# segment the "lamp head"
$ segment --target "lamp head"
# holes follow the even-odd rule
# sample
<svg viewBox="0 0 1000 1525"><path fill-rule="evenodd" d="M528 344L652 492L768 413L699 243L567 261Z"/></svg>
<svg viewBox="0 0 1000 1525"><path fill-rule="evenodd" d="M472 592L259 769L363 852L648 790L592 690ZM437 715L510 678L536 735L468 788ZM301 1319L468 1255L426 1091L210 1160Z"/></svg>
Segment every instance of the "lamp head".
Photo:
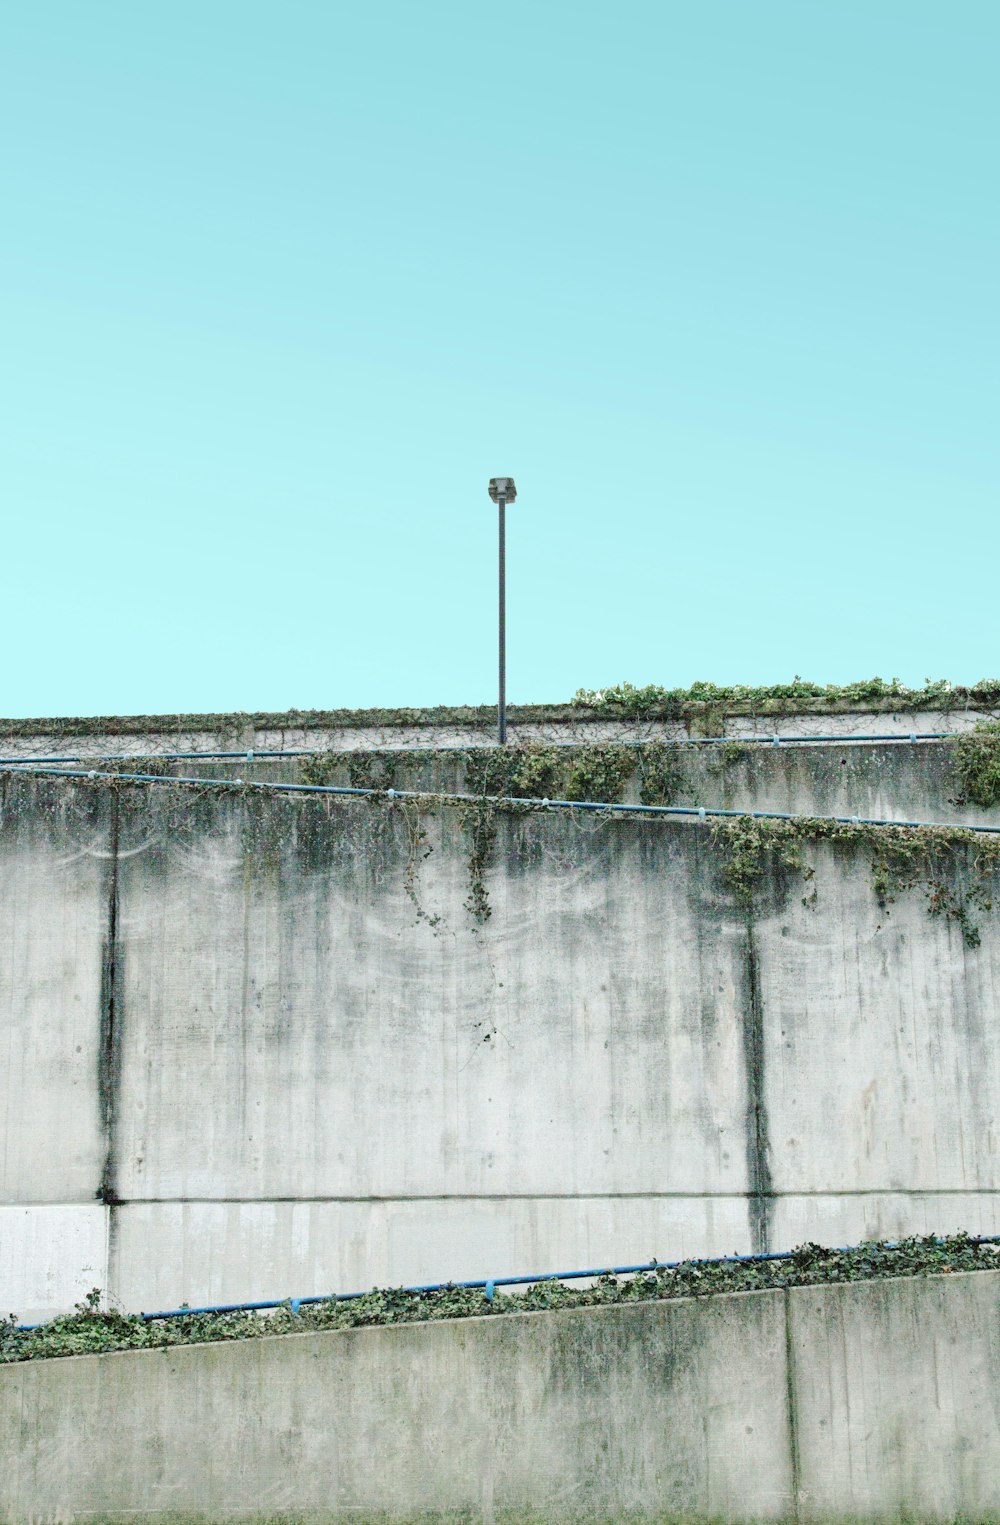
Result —
<svg viewBox="0 0 1000 1525"><path fill-rule="evenodd" d="M514 481L512 477L500 477L489 480L489 495L494 503L498 503L501 497L509 504L513 503L516 499L516 490Z"/></svg>

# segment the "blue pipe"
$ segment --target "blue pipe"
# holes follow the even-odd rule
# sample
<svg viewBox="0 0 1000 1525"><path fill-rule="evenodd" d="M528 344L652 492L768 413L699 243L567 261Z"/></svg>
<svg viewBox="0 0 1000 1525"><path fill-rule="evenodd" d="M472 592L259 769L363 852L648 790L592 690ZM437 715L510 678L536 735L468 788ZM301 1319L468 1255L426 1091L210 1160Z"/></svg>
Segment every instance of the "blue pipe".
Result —
<svg viewBox="0 0 1000 1525"><path fill-rule="evenodd" d="M175 786L182 785L226 789L243 788L282 793L296 793L356 797L378 797L461 803L529 806L574 811L597 811L614 814L669 817L755 819L790 821L813 821L831 824L861 824L882 827L967 831L979 834L1000 834L1000 826L871 818L856 816L821 816L787 812L565 800L543 798L387 789L333 785L316 785L295 783L112 772L28 765L18 768L2 770L11 773L68 778L101 779Z"/></svg>
<svg viewBox="0 0 1000 1525"><path fill-rule="evenodd" d="M40 764L63 764L88 762L133 761L140 757L147 757L150 761L211 760L227 760L266 761L325 755L315 750L287 750L256 751L252 749L237 751L201 751L165 753L80 754L45 757L0 757L0 766Z"/></svg>
<svg viewBox="0 0 1000 1525"><path fill-rule="evenodd" d="M956 732L861 735L810 735L802 736L773 734L748 736L728 735L713 737L691 737L673 744L683 746L717 745L730 743L737 746L742 745L770 744L775 745L817 743L838 743L855 742L860 743L893 742L908 744L920 741L955 739L970 732ZM621 744L641 746L647 743L626 741Z"/></svg>
<svg viewBox="0 0 1000 1525"><path fill-rule="evenodd" d="M637 1264L559 1272L485 1278L464 1281L415 1285L394 1289L411 1294L424 1294L454 1290L483 1290L487 1301L492 1303L495 1287L524 1285L674 1270L686 1266L693 1267L774 1262L793 1258L796 1252L790 1251L702 1258L661 1262L654 1260ZM163 1310L138 1315L145 1323L163 1319L243 1312L273 1311L289 1305L296 1315L302 1306L353 1300L370 1295L372 1288L365 1292L335 1293L281 1299ZM973 1244L1000 1244L1000 1235L981 1235L970 1238ZM856 1245L835 1248L826 1252L832 1254L847 1254L862 1248ZM17 1332L28 1332L43 1328L44 1324L17 1325ZM879 1242L879 1249L898 1249L900 1241ZM940 1244L946 1242L938 1236L933 1242Z"/></svg>
<svg viewBox="0 0 1000 1525"><path fill-rule="evenodd" d="M99 762L130 760L145 755L164 761L198 760L275 760L329 755L324 750L312 748L295 750L170 752L151 754L124 753L114 754L76 754L40 757L0 757L0 767L13 765L82 763L91 760ZM687 737L660 744L679 746L710 746L731 743L738 745L778 745L848 743L908 743L959 738L969 732L903 733L902 734L785 736L775 734L747 736ZM434 753L467 752L467 747L433 747ZM407 748L380 749L405 755L431 749ZM617 745L640 747L649 744L624 737ZM579 743L562 741L544 744L569 748ZM352 749L345 748L342 755L349 758Z"/></svg>

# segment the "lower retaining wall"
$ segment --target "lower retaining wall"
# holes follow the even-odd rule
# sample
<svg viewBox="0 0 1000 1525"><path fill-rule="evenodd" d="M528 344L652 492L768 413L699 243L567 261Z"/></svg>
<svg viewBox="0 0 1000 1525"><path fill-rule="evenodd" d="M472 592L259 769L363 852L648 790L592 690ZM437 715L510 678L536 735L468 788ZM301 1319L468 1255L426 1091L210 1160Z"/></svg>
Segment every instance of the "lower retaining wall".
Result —
<svg viewBox="0 0 1000 1525"><path fill-rule="evenodd" d="M456 1515L489 1522L512 1514L554 1520L668 1516L738 1520L977 1516L1000 1506L1000 1273L977 1273L613 1307L409 1325L37 1362L0 1368L0 1518L15 1525L125 1517L153 1521L192 1515L208 1521L296 1518L326 1520Z"/></svg>

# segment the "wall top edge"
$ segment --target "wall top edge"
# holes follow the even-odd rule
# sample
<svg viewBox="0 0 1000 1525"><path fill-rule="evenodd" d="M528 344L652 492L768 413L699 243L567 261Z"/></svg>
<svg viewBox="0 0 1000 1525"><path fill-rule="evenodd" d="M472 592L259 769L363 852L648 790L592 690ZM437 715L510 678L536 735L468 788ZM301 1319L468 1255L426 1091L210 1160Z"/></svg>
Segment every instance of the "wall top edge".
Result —
<svg viewBox="0 0 1000 1525"><path fill-rule="evenodd" d="M474 1314L409 1320L336 1329L317 1329L227 1339L181 1342L173 1345L128 1348L0 1362L0 1383L5 1373L84 1362L106 1362L110 1360L176 1357L199 1351L252 1347L266 1349L309 1340L325 1342L383 1336L402 1338L408 1333L462 1330L478 1330L487 1325L500 1328L532 1321L566 1321L588 1316L606 1319L661 1309L690 1308L698 1304L715 1307L784 1296L786 1291L799 1289L765 1288L688 1297L656 1298L600 1305L528 1310L498 1314ZM1000 1272L975 1272L958 1274L1000 1276ZM895 1281L929 1280L925 1277L891 1278Z"/></svg>
<svg viewBox="0 0 1000 1525"><path fill-rule="evenodd" d="M684 1297L657 1298L599 1305L412 1320L339 1329L311 1330L161 1346L82 1353L68 1356L34 1357L27 1360L0 1363L0 1384L6 1373L84 1362L104 1363L117 1360L160 1361L166 1355L183 1358L201 1350L237 1349L249 1345L264 1349L307 1340L321 1342L403 1338L415 1332L442 1336L457 1328L479 1329L487 1325L499 1328L533 1321L605 1320L673 1309L721 1310L785 1297L794 1301L819 1295L826 1301L891 1295L919 1285L929 1290L956 1292L961 1286L987 1279L1000 1284L1000 1270L976 1270L939 1274L879 1277L840 1282L822 1282Z"/></svg>
<svg viewBox="0 0 1000 1525"><path fill-rule="evenodd" d="M306 731L363 728L462 728L472 732L491 731L496 723L496 708L491 705L408 708L335 709L110 716L0 718L0 738L44 735L58 737L210 733L239 736L256 731ZM889 698L866 700L813 697L783 697L694 700L679 696L632 714L614 705L566 704L509 705L509 724L583 727L616 724L633 726L666 721L682 722L731 717L781 718L796 716L901 716L932 712L940 714L991 713L1000 707L1000 687L955 688L945 695L906 691Z"/></svg>

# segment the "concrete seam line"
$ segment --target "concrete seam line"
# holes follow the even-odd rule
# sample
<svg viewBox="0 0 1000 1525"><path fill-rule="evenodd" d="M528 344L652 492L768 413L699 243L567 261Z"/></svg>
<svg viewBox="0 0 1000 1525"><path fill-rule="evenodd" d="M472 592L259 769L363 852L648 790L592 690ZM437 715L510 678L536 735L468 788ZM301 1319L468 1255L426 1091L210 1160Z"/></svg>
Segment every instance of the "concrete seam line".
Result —
<svg viewBox="0 0 1000 1525"><path fill-rule="evenodd" d="M790 1288L786 1287L782 1291L785 1343L786 1402L792 1491L792 1508L793 1520L799 1521L801 1512L801 1459L798 1430L797 1396L795 1374L795 1354L791 1325Z"/></svg>

